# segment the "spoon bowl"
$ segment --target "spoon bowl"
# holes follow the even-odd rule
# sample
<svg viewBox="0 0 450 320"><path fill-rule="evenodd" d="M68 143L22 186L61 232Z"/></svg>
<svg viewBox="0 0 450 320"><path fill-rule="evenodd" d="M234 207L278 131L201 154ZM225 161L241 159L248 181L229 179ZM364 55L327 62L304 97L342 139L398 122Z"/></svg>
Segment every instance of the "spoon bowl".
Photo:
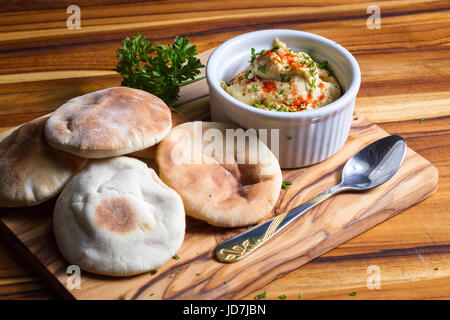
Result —
<svg viewBox="0 0 450 320"><path fill-rule="evenodd" d="M361 150L348 160L343 169L342 174L342 181L340 186L347 189L362 190L371 189L384 183L394 176L400 167L404 159L407 147L406 141L401 137L397 135L391 135L376 141Z"/></svg>

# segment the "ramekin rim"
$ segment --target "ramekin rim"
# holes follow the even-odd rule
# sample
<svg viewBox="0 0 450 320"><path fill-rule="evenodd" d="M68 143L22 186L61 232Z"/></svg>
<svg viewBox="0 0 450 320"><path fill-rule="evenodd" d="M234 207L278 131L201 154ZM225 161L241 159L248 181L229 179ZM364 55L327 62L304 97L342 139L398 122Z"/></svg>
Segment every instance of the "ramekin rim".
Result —
<svg viewBox="0 0 450 320"><path fill-rule="evenodd" d="M206 70L206 78L210 89L212 89L228 102L232 105L239 108L254 114L264 117L282 119L302 119L323 117L335 112L347 105L355 98L359 90L361 79L360 69L358 63L354 57L349 51L339 44L331 40L319 35L303 31L287 29L266 29L245 33L232 38L219 45L212 53L207 61ZM335 101L318 109L298 112L281 112L255 108L240 101L229 94L220 86L220 80L212 81L214 78L211 72L213 63L218 63L215 59L218 54L232 44L245 38L254 36L255 34L270 33L283 33L292 36L300 36L307 37L315 41L323 43L343 56L350 64L352 70L351 81L349 86L342 96Z"/></svg>

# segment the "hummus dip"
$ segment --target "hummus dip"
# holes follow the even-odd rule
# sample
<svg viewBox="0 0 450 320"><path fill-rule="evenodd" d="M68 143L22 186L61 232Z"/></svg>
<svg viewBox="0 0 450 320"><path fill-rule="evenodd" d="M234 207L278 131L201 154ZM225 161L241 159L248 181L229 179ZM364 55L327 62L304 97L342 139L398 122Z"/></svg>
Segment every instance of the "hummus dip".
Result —
<svg viewBox="0 0 450 320"><path fill-rule="evenodd" d="M289 50L284 42L275 39L273 48L269 50L263 50L257 54L252 47L250 67L237 75L228 82L221 82L222 88L235 98L244 103L255 107L273 111L292 112L311 110L324 106L338 99L341 95L341 88L325 60L321 64L314 60L307 52Z"/></svg>

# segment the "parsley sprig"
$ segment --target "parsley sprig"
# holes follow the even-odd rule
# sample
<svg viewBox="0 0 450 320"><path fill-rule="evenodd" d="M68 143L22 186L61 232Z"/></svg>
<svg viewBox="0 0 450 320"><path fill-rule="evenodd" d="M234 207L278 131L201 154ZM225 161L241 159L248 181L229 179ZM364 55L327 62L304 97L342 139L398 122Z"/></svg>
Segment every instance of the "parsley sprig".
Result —
<svg viewBox="0 0 450 320"><path fill-rule="evenodd" d="M148 41L142 34L137 33L133 38L127 37L123 42L122 48L119 48L117 54L118 64L114 70L123 76L121 85L146 91L151 93L157 96L163 100L169 105L173 105L179 97L180 86L194 82L204 78L204 75L200 76L200 68L205 67L197 57L197 47L190 44L187 38L176 37L173 44L165 45Z"/></svg>

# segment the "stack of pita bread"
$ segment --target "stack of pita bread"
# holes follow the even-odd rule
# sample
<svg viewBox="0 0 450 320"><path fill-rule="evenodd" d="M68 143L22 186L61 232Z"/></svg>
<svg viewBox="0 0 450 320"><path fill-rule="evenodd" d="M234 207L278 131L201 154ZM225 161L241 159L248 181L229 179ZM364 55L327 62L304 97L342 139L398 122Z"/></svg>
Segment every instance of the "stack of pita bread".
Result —
<svg viewBox="0 0 450 320"><path fill-rule="evenodd" d="M266 146L258 140L258 162L249 164L235 162L225 163L213 155L209 155L204 148L187 150L202 159L199 163L176 161L176 154L186 149L186 141L193 138L195 123L171 111L161 99L144 91L123 87L112 87L71 99L47 117L38 118L21 126L0 142L0 207L15 207L36 205L58 195L53 216L55 238L62 254L68 262L93 273L115 276L127 276L150 271L160 266L177 253L183 241L185 232L185 214L220 227L235 227L255 224L271 212L279 195L282 179L278 161ZM203 130L212 129L222 132L235 126L203 121ZM155 171L136 157L156 160L161 180Z"/></svg>

